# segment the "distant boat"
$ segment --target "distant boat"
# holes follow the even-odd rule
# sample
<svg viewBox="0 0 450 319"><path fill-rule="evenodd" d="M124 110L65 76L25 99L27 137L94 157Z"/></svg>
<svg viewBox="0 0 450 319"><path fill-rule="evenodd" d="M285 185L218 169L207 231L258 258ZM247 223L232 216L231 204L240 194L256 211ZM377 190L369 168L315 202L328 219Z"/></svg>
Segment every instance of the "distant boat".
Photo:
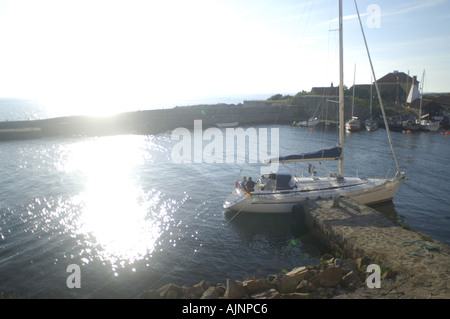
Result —
<svg viewBox="0 0 450 319"><path fill-rule="evenodd" d="M378 129L378 122L374 120L373 119L371 115L370 118L365 121L365 126L367 131L374 131Z"/></svg>
<svg viewBox="0 0 450 319"><path fill-rule="evenodd" d="M378 129L378 122L374 120L373 121L372 108L372 100L373 92L372 79L371 77L371 81L370 100L370 113L369 120L368 118L365 122L365 126L367 131L374 131Z"/></svg>
<svg viewBox="0 0 450 319"><path fill-rule="evenodd" d="M239 122L229 122L227 123L216 123L216 126L220 128L235 127L239 125Z"/></svg>
<svg viewBox="0 0 450 319"><path fill-rule="evenodd" d="M319 124L320 123L317 118L312 119L312 118L307 121L297 122L294 121L292 125L292 126L305 127L313 127Z"/></svg>
<svg viewBox="0 0 450 319"><path fill-rule="evenodd" d="M424 131L430 131L434 132L438 130L439 130L440 126L439 122L427 120L421 120L420 123L420 129Z"/></svg>
<svg viewBox="0 0 450 319"><path fill-rule="evenodd" d="M360 130L361 126L360 120L356 117L353 116L345 125L346 129L350 132L355 132Z"/></svg>
<svg viewBox="0 0 450 319"><path fill-rule="evenodd" d="M423 91L424 82L425 70L423 71L421 87L421 93L419 93L417 89L416 98L417 100L417 93L420 100L419 115L419 119L418 124L420 129L424 131L435 131L439 130L440 126L439 122L434 121L426 120L424 118L429 116L429 114L422 116ZM411 103L412 98L411 101L408 95L408 97L408 102ZM413 87L410 92L410 95L414 94L412 93Z"/></svg>
<svg viewBox="0 0 450 319"><path fill-rule="evenodd" d="M355 132L360 130L361 126L360 120L358 118L353 115L354 114L354 110L355 90L355 80L356 70L356 66L355 64L354 73L353 90L352 107L352 116L350 120L345 124L345 128L350 132Z"/></svg>
<svg viewBox="0 0 450 319"><path fill-rule="evenodd" d="M420 126L418 122L417 124L417 121L409 119L402 122L402 124L403 130L408 131L416 131L420 130Z"/></svg>

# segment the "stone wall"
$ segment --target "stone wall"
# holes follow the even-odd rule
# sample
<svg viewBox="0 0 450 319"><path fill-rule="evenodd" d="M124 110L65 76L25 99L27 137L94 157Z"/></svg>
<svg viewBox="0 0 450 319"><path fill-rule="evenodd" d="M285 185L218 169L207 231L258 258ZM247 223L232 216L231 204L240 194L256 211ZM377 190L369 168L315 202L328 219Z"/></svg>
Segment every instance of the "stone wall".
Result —
<svg viewBox="0 0 450 319"><path fill-rule="evenodd" d="M192 128L195 120L202 120L203 128L214 126L218 123L239 122L239 126L271 124L290 124L294 121L300 121L307 120L312 117L317 117L322 120L338 121L337 103L327 102L327 98L316 96L306 96L299 99L299 105L288 105L281 102L257 101L246 101L242 104L229 104L201 105L181 107L171 109L148 110L117 114L116 116L103 117L76 116L30 121L0 122L0 136L4 130L39 128L42 136L75 136L79 135L90 136L122 134L153 134L181 127ZM351 116L351 109L347 106L345 112L346 120ZM9 131L5 138L14 140ZM345 105L350 105L347 100Z"/></svg>

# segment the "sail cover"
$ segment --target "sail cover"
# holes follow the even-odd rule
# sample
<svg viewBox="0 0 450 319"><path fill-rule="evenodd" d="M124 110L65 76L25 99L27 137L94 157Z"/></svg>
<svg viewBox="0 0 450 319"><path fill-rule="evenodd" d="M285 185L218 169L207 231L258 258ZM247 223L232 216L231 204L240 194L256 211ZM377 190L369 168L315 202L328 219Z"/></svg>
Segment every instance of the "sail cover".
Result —
<svg viewBox="0 0 450 319"><path fill-rule="evenodd" d="M282 163L287 162L294 162L317 161L323 161L338 160L341 156L341 147L333 147L335 148L321 150L316 152L299 154L297 155L291 155L280 157L270 159L265 161L267 163L274 163L278 162Z"/></svg>

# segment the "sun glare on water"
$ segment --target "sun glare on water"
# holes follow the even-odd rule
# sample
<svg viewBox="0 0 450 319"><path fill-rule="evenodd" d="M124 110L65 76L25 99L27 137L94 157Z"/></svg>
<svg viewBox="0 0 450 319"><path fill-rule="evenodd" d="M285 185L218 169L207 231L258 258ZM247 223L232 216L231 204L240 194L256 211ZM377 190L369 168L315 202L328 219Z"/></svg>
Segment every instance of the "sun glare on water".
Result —
<svg viewBox="0 0 450 319"><path fill-rule="evenodd" d="M159 206L161 194L157 191L144 193L133 178L132 169L143 162L144 154L142 149L143 137L129 136L116 136L91 139L70 145L66 151L66 160L63 166L64 171L81 173L85 179L85 190L79 194L77 200L82 208L78 216L74 231L86 241L80 244L93 247L91 256L82 258L83 262L88 263L95 258L111 264L113 269L132 264L136 261L144 258L154 250L161 233L161 223L154 219L154 216L163 213Z"/></svg>

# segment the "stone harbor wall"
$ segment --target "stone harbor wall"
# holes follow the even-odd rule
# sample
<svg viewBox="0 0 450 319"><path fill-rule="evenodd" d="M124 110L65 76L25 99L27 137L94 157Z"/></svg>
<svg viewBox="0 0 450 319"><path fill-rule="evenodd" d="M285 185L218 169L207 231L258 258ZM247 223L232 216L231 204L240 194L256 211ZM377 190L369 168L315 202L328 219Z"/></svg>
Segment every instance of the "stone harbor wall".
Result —
<svg viewBox="0 0 450 319"><path fill-rule="evenodd" d="M181 287L174 284L168 284L155 290L147 290L141 294L139 298L236 299L293 299L350 298L367 299L379 298L396 299L426 299L431 298L450 299L450 247L427 236L401 226L376 211L349 198L342 198L338 200L320 200L303 202L294 209L293 213L299 214L316 238L334 252L335 256L325 254L318 265L298 267L286 273L273 274L265 278L252 278L245 280L226 279L226 285L203 281L191 287Z"/></svg>
<svg viewBox="0 0 450 319"><path fill-rule="evenodd" d="M128 112L105 117L74 116L28 121L12 121L0 122L0 140L10 140L28 138L55 137L60 136L95 136L125 134L155 134L181 127L189 129L193 128L195 120L201 120L203 128L213 127L220 123L226 123L239 122L239 126L281 124L291 124L295 121L307 120L313 116L323 120L325 115L322 104L326 101L323 97L304 97L299 105L289 105L280 103L263 101L255 101L242 104L224 104L177 107L170 109L163 109ZM336 120L334 112L330 112L327 120ZM346 118L351 117L350 113L346 109ZM27 135L23 132L31 132L36 133Z"/></svg>

